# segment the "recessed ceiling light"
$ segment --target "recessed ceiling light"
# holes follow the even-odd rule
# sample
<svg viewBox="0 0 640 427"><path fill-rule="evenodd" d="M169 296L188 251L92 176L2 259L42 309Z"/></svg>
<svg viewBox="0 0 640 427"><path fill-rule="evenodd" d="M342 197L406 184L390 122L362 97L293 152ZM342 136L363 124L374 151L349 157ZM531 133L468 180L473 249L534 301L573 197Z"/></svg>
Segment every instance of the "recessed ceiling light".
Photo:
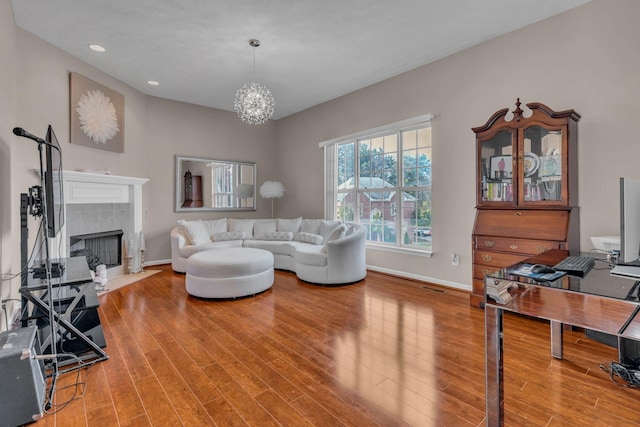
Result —
<svg viewBox="0 0 640 427"><path fill-rule="evenodd" d="M92 50L96 52L105 52L106 50L103 46L96 44L89 44L88 47Z"/></svg>
<svg viewBox="0 0 640 427"><path fill-rule="evenodd" d="M148 84L152 86L158 86L160 83L158 81L150 80L146 82L148 83Z"/></svg>

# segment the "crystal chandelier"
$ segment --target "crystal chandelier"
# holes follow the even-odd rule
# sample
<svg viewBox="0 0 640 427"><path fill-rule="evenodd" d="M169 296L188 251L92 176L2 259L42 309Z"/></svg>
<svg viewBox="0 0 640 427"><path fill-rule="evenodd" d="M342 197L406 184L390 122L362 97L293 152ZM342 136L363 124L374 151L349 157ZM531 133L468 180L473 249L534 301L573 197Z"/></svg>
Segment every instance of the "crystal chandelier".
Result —
<svg viewBox="0 0 640 427"><path fill-rule="evenodd" d="M244 85L241 89L237 91L234 104L234 108L237 112L242 121L252 125L256 125L264 123L273 115L275 102L271 92L264 86L255 82L255 48L260 46L260 41L256 39L252 39L248 42L253 48L253 82Z"/></svg>

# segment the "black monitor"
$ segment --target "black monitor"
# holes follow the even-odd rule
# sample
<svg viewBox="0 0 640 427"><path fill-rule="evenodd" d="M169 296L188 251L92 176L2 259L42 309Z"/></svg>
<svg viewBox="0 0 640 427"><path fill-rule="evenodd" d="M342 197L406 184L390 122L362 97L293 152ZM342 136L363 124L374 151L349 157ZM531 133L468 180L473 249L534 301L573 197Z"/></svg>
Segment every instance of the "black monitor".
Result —
<svg viewBox="0 0 640 427"><path fill-rule="evenodd" d="M55 134L51 125L49 124L45 140L48 144L46 146L45 190L48 228L47 226L47 237L56 237L61 228L64 223L64 209L62 160L61 149Z"/></svg>
<svg viewBox="0 0 640 427"><path fill-rule="evenodd" d="M626 178L620 178L620 254L618 264L623 265L640 265L640 182Z"/></svg>

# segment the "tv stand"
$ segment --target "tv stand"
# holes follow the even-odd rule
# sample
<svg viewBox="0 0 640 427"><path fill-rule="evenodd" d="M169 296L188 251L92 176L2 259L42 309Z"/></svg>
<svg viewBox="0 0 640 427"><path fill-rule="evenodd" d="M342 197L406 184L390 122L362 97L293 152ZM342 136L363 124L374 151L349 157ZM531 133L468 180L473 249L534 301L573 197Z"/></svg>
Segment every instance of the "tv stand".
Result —
<svg viewBox="0 0 640 427"><path fill-rule="evenodd" d="M65 264L58 262L51 262L51 278L58 278L64 273L65 269ZM32 268L32 273L34 278L42 279L46 278L46 265L41 264L38 266Z"/></svg>
<svg viewBox="0 0 640 427"><path fill-rule="evenodd" d="M58 268L61 276L52 281L50 290L45 281L32 273L28 276L26 285L19 287L22 298L22 326L34 323L39 327L42 353L68 352L76 354L80 360L95 363L109 358L102 348L106 346L97 311L99 303L94 284L85 257L73 257L53 262L65 268ZM60 327L53 335L50 333L49 318L51 314ZM53 308L48 303L49 291L53 301ZM75 366L68 370L78 369L83 366Z"/></svg>

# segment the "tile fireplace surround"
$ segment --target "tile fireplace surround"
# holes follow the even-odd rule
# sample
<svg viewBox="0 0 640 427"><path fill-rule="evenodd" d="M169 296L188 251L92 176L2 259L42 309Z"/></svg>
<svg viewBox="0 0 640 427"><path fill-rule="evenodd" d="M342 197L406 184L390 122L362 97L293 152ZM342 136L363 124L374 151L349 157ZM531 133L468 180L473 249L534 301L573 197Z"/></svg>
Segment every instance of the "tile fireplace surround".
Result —
<svg viewBox="0 0 640 427"><path fill-rule="evenodd" d="M58 236L51 243L51 249L54 257L69 257L69 233L73 234L76 224L69 226L69 220L78 221L78 213L84 212L85 218L93 212L97 224L106 222L97 215L106 209L115 210L115 227L124 230L123 239L135 241L142 228L143 213L142 206L142 187L149 179L72 171L63 171L64 211L65 221ZM113 275L118 275L124 273L121 265ZM83 232L92 232L90 229ZM113 222L110 218L107 222ZM107 231L105 230L92 230L96 231Z"/></svg>

